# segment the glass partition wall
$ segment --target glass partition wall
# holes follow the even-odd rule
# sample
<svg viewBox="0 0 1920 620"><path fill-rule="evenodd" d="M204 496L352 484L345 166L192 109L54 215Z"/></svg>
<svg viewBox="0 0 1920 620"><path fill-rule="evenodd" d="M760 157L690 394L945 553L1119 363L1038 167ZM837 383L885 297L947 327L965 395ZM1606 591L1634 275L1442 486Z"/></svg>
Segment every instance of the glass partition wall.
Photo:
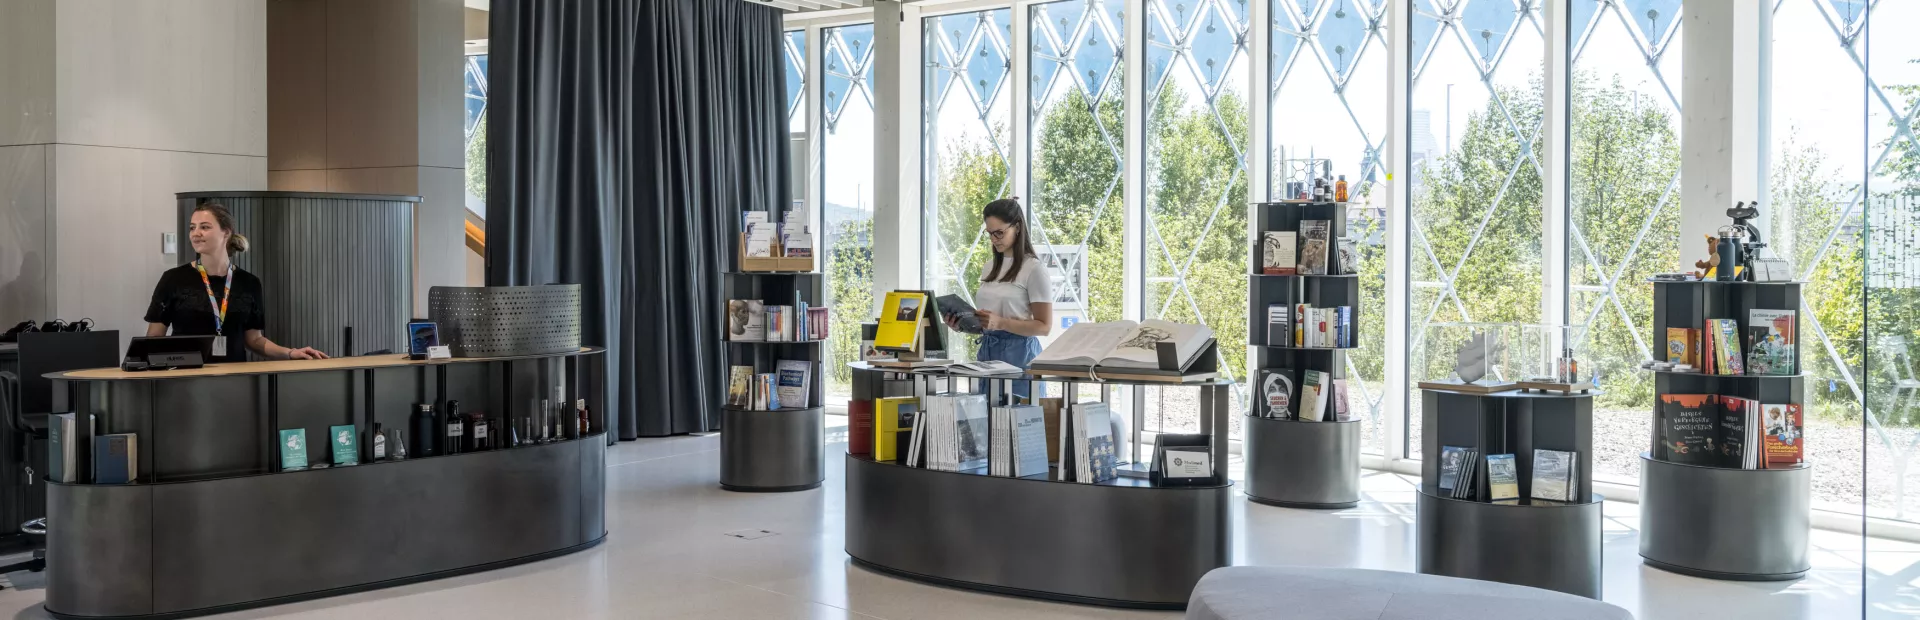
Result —
<svg viewBox="0 0 1920 620"><path fill-rule="evenodd" d="M1596 401L1594 475L1630 499L1654 413L1652 380L1636 366L1661 352L1651 333L1652 274L1688 267L1705 254L1704 240L1683 238L1683 222L1720 222L1723 205L1682 205L1686 145L1685 48L1692 36L1727 39L1727 32L1689 33L1688 0L931 0L914 4L919 89L921 286L970 298L991 252L977 215L986 201L1013 195L1028 208L1032 238L1055 284L1055 336L1077 322L1163 318L1209 325L1219 337L1226 375L1245 380L1248 257L1246 204L1281 197L1290 164L1325 159L1352 187L1348 218L1362 280L1361 341L1349 357L1350 405L1365 418L1364 449L1370 465L1410 472L1421 458L1417 381L1446 375L1425 339L1427 325L1462 322L1560 323L1580 326L1574 347L1604 394ZM1920 549L1920 537L1920 371L1910 358L1920 347L1920 160L1915 108L1920 97L1920 38L1874 33L1920 22L1920 1L1760 0L1738 32L1764 69L1743 83L1757 110L1755 190L1728 200L1759 199L1766 242L1806 282L1800 334L1808 460L1814 463L1815 526L1870 530L1874 543L1815 533L1815 575L1795 588L1864 591L1875 614L1912 610L1905 575ZM796 58L790 82L821 92L794 96L796 131L813 122L818 192L811 205L822 222L835 313L836 354L851 357L858 324L873 307L871 244L893 242L872 230L872 26L849 17L794 32L785 51ZM1191 410L1171 389L1108 394L1123 409L1142 407L1145 433L1192 431ZM1405 308L1405 325L1386 326L1388 304L1396 298ZM974 344L962 339L952 353L969 358Z"/></svg>

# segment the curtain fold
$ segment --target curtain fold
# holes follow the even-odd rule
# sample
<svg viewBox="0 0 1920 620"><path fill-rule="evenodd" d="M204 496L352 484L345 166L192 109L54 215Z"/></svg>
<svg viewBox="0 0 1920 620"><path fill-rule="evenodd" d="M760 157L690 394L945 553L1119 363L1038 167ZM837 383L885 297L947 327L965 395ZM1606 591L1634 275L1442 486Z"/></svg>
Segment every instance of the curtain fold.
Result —
<svg viewBox="0 0 1920 620"><path fill-rule="evenodd" d="M610 419L621 439L717 430L725 371L721 339L722 273L732 265L739 210L780 210L787 199L788 163L781 11L736 0L648 0L637 2L578 2L558 0L493 0L490 19L487 284L582 283L584 340L609 347Z"/></svg>

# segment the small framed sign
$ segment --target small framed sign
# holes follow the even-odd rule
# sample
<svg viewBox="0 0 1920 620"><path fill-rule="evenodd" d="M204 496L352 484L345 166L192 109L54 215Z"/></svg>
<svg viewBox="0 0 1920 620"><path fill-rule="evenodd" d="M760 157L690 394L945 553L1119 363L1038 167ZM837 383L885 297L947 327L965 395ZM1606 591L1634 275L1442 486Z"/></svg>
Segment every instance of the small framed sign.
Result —
<svg viewBox="0 0 1920 620"><path fill-rule="evenodd" d="M441 346L437 334L438 333L437 324L433 322L421 321L407 323L409 359L422 360L429 358L430 349Z"/></svg>

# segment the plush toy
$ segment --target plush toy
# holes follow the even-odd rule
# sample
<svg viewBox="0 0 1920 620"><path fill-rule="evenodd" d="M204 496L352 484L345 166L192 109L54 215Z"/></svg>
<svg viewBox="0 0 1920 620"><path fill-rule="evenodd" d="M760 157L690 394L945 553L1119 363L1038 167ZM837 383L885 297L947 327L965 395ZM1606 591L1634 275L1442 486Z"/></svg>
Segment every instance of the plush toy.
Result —
<svg viewBox="0 0 1920 620"><path fill-rule="evenodd" d="M1699 275L1700 280L1711 280L1716 278L1716 270L1721 260L1717 250L1717 239L1711 235L1705 235L1708 252L1707 259L1696 261L1695 267L1702 270Z"/></svg>

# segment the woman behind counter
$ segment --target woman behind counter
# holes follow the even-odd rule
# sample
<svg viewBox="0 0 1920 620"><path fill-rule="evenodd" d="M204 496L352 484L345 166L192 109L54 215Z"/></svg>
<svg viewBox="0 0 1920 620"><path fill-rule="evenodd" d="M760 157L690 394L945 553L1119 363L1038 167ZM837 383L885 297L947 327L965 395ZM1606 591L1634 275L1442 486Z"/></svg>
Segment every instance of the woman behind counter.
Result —
<svg viewBox="0 0 1920 620"><path fill-rule="evenodd" d="M327 355L310 347L290 348L280 346L263 335L266 324L261 282L254 274L235 268L231 261L232 255L248 251L246 237L234 232L234 218L225 206L215 203L198 205L189 221L189 240L198 257L196 261L165 271L157 284L144 319L148 323L147 336L177 335L215 335L212 363L246 362L243 352L228 337L237 334L241 345L268 359L327 359Z"/></svg>

